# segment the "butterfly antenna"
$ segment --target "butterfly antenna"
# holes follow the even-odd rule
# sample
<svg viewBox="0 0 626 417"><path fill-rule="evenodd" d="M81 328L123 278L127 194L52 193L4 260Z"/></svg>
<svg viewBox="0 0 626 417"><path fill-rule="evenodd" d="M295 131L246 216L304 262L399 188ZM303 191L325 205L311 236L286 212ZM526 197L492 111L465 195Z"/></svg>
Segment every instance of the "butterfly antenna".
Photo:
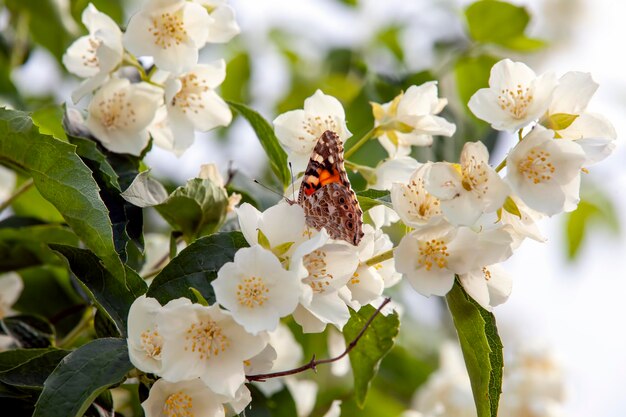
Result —
<svg viewBox="0 0 626 417"><path fill-rule="evenodd" d="M295 200L295 184L293 170L292 163L290 162L288 162L289 167L291 176L292 184L292 198L294 202Z"/></svg>
<svg viewBox="0 0 626 417"><path fill-rule="evenodd" d="M274 190L255 179L253 179L253 182L259 185L269 191L275 194L280 196L281 198L285 198L285 196L279 192L275 190Z"/></svg>

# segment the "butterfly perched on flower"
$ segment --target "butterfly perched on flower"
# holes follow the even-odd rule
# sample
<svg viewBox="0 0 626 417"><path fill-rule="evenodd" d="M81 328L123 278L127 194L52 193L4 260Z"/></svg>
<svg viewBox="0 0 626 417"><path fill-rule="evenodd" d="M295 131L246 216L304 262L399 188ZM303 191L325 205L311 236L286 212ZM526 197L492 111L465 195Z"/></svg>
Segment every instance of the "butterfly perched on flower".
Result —
<svg viewBox="0 0 626 417"><path fill-rule="evenodd" d="M355 194L351 187L344 165L342 142L335 132L327 130L319 138L314 148L305 171L296 202L290 201L291 205L296 203L303 207L307 225L318 230L325 228L331 238L345 241L357 246L363 236L362 227L362 212Z"/></svg>

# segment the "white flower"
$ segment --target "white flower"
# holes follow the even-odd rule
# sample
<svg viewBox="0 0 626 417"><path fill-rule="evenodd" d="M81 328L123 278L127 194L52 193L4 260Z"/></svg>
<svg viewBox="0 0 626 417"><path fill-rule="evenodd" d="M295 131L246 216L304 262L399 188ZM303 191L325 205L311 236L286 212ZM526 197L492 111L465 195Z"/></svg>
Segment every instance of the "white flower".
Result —
<svg viewBox="0 0 626 417"><path fill-rule="evenodd" d="M163 339L157 326L157 316L162 312L163 308L156 299L147 297L143 294L133 302L130 308L128 316L128 337L127 341L129 350L129 357L132 364L137 368L148 373L160 374L161 368L161 357L163 345Z"/></svg>
<svg viewBox="0 0 626 417"><path fill-rule="evenodd" d="M333 328L330 328L327 337L327 345L328 353L331 358L337 357L342 354L343 354L346 349L346 343L342 333ZM346 376L351 369L349 357L347 355L342 358L330 364L332 375L336 377Z"/></svg>
<svg viewBox="0 0 626 417"><path fill-rule="evenodd" d="M160 103L160 95L155 89L144 83L132 84L126 79L113 78L101 87L92 99L89 105L86 126L97 139L108 149L117 153L127 153L138 156L148 143L149 139L148 127L154 118Z"/></svg>
<svg viewBox="0 0 626 417"><path fill-rule="evenodd" d="M460 165L443 162L433 163L426 178L426 190L432 195L439 199L441 210L449 222L455 225L473 225L483 213L496 211L502 206L509 192L507 184L503 181L495 170L489 166L489 152L482 142L467 142L464 146L460 158Z"/></svg>
<svg viewBox="0 0 626 417"><path fill-rule="evenodd" d="M232 121L232 114L229 107L221 97L215 92L215 88L221 84L225 77L225 64L223 59L208 65L197 65L188 72L168 79L165 85L166 112L161 111L156 123L151 126L150 132L158 146L180 155L193 144L195 130L206 132L218 126L227 126Z"/></svg>
<svg viewBox="0 0 626 417"><path fill-rule="evenodd" d="M294 377L290 377L285 380L285 383L295 403L298 417L308 417L314 409L318 390L318 386L314 381L303 379L299 380Z"/></svg>
<svg viewBox="0 0 626 417"><path fill-rule="evenodd" d="M207 40L208 43L226 43L239 33L240 29L235 19L235 13L232 7L228 5L226 0L192 0L206 8L209 13L211 20L208 33Z"/></svg>
<svg viewBox="0 0 626 417"><path fill-rule="evenodd" d="M585 166L601 161L611 154L615 148L616 131L611 123L604 116L586 111L588 104L598 87L589 74L580 72L568 72L560 78L547 113L544 119L547 127L554 129L557 137L574 140L585 150L586 159ZM558 114L570 116L578 116L566 127L560 129L551 118Z"/></svg>
<svg viewBox="0 0 626 417"><path fill-rule="evenodd" d="M503 209L500 213L500 220L503 225L509 225L509 231L514 239L513 248L517 249L525 238L529 238L539 242L544 242L548 239L543 236L536 222L545 216L542 214L530 208L520 199L514 195L510 195L512 200L519 212L520 216L509 212Z"/></svg>
<svg viewBox="0 0 626 417"><path fill-rule="evenodd" d="M296 273L283 269L279 260L268 250L257 245L252 247L239 249L235 255L234 262L229 262L223 265L218 272L218 276L212 283L218 303L228 309L237 323L241 324L247 331L255 334L264 330L274 330L279 323L279 319L292 313L298 305L300 295L301 283Z"/></svg>
<svg viewBox="0 0 626 417"><path fill-rule="evenodd" d="M216 417L225 417L225 412L223 404L226 400L224 397L216 394L207 387L199 378L174 383L161 379L154 383L150 390L148 398L141 404L146 416L147 417L181 416Z"/></svg>
<svg viewBox="0 0 626 417"><path fill-rule="evenodd" d="M236 323L229 312L221 309L216 305L206 307L198 304L193 304L188 300L182 300L185 302L173 307L164 306L164 311L157 318L157 325L163 338L162 367L161 376L169 381L175 382L200 377L208 387L216 393L234 398L245 380L244 361L253 357L262 351L268 342L265 334L253 335L246 332L243 327Z"/></svg>
<svg viewBox="0 0 626 417"><path fill-rule="evenodd" d="M489 87L478 90L469 100L468 107L477 117L491 124L494 129L514 131L526 126L543 115L548 108L554 90L557 84L556 75L549 73L537 76L532 69L520 62L514 62L509 59L505 59L498 62L492 67L489 82Z"/></svg>
<svg viewBox="0 0 626 417"><path fill-rule="evenodd" d="M456 130L456 126L445 119L436 115L440 113L447 104L447 99L438 98L437 84L434 80L418 86L412 86L404 93L396 97L393 101L383 104L372 103L375 124L383 133L378 138L381 144L392 158L409 155L412 145L419 146L432 146L434 135L452 136Z"/></svg>
<svg viewBox="0 0 626 417"><path fill-rule="evenodd" d="M339 417L341 413L341 407L340 409L341 404L341 400L334 400L331 404L329 410L325 413L323 417Z"/></svg>
<svg viewBox="0 0 626 417"><path fill-rule="evenodd" d="M439 200L428 192L425 187L425 180L433 164L431 162L421 165L417 168L407 182L403 183L393 183L391 191L391 197L393 208L406 225L415 228L422 228L425 226L437 226L445 222L441 209Z"/></svg>
<svg viewBox="0 0 626 417"><path fill-rule="evenodd" d="M585 155L581 147L573 141L553 138L554 134L552 130L547 130L540 126L537 126L516 145L507 157L507 174L506 179L515 193L531 208L550 216L565 211L571 211L575 209L579 200L580 176L581 169L585 161Z"/></svg>
<svg viewBox="0 0 626 417"><path fill-rule="evenodd" d="M104 83L110 73L118 67L122 62L124 50L122 42L122 32L116 23L107 15L98 11L93 4L89 3L82 13L82 22L87 27L89 34L78 39L69 47L63 57L63 63L69 72L86 79L72 95L72 100L76 103L86 94L94 90Z"/></svg>
<svg viewBox="0 0 626 417"><path fill-rule="evenodd" d="M476 269L467 273L459 275L459 279L463 287L468 294L485 309L489 311L494 307L503 303L508 299L512 289L512 279L508 273L499 265L492 265Z"/></svg>
<svg viewBox="0 0 626 417"><path fill-rule="evenodd" d="M327 130L335 132L344 143L351 135L346 126L344 109L339 101L334 97L324 94L321 90L317 90L313 95L305 100L303 109L289 111L280 115L273 121L275 133L278 139L287 152L295 173L304 171L318 138Z"/></svg>
<svg viewBox="0 0 626 417"><path fill-rule="evenodd" d="M411 157L407 156L402 156L395 158L386 160L377 166L375 170L376 182L372 184L370 188L381 190L391 190L393 183L397 182L406 183L414 172L420 165L418 161Z"/></svg>
<svg viewBox="0 0 626 417"><path fill-rule="evenodd" d="M206 8L198 4L184 0L148 0L140 11L130 19L123 39L126 49L137 56L153 56L155 65L159 68L177 74L190 70L198 61L198 52L207 42L211 20Z"/></svg>
<svg viewBox="0 0 626 417"><path fill-rule="evenodd" d="M4 201L8 199L12 194L16 184L17 176L14 171L3 166L0 166L0 201Z"/></svg>
<svg viewBox="0 0 626 417"><path fill-rule="evenodd" d="M24 286L21 278L16 272L10 272L0 275L0 319L9 316L14 315L15 311L11 308L18 300L22 292Z"/></svg>
<svg viewBox="0 0 626 417"><path fill-rule="evenodd" d="M454 283L455 274L462 274L472 271L485 265L491 265L505 260L512 255L512 237L505 229L493 229L476 232L466 227L461 227L457 229L447 229L433 230L424 232L414 231L404 237L394 251L394 257L396 270L404 275L418 292L425 296L436 295L443 296L451 289Z"/></svg>

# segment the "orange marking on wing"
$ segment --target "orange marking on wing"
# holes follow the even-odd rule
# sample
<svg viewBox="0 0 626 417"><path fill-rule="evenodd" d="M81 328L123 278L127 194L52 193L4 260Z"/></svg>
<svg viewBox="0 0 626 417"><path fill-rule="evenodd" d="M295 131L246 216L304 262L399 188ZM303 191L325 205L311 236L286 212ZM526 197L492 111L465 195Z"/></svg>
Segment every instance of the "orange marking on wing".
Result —
<svg viewBox="0 0 626 417"><path fill-rule="evenodd" d="M329 185L327 184L334 183L339 183L342 181L341 180L339 172L332 172L325 170L323 170L320 174L320 182L322 186Z"/></svg>

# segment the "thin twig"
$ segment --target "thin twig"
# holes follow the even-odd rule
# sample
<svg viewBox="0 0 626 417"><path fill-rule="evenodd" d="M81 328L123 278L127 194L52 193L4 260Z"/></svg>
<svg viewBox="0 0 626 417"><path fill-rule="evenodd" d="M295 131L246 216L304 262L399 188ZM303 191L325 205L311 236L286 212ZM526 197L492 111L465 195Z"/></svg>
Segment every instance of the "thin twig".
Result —
<svg viewBox="0 0 626 417"><path fill-rule="evenodd" d="M34 184L33 180L34 179L30 178L20 185L13 193L8 199L0 204L0 213L10 206L13 202L16 199L25 192L29 190Z"/></svg>
<svg viewBox="0 0 626 417"><path fill-rule="evenodd" d="M316 371L317 365L331 363L339 360L346 356L357 344L375 318L381 311L391 300L390 298L386 298L383 302L367 321L357 336L349 344L346 348L343 353L335 357L321 360L316 360L314 355L308 363L297 368L289 370L265 374L247 375L246 378L249 381L257 381L261 382L273 378L296 374L311 369Z"/></svg>

